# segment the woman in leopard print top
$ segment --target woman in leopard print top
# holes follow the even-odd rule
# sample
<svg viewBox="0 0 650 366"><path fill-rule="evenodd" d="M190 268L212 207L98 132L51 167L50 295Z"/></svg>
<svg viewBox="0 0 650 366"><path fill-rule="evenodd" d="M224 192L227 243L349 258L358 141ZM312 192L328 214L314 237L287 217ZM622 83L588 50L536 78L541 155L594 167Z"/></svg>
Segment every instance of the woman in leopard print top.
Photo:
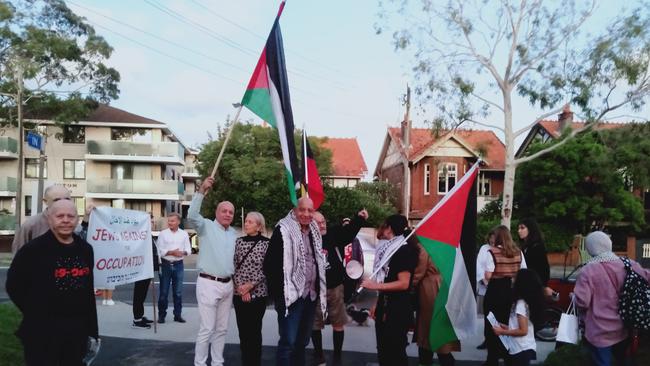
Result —
<svg viewBox="0 0 650 366"><path fill-rule="evenodd" d="M235 271L233 278L235 287L235 292L233 301L236 313L236 318L239 331L242 364L246 366L253 365L260 365L261 359L262 336L261 331L263 318L266 308L266 301L268 294L266 280L263 271L263 264L269 242L268 238L261 234L265 229L265 219L259 212L249 212L244 223L244 231L246 235L236 240L234 259Z"/></svg>

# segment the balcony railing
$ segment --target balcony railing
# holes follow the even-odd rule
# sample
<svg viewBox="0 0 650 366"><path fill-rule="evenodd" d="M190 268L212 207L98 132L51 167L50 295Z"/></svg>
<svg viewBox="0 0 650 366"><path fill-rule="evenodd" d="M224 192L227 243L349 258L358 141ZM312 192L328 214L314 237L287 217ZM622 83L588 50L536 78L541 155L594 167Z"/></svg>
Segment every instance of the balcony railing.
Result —
<svg viewBox="0 0 650 366"><path fill-rule="evenodd" d="M0 231L14 231L15 227L16 219L14 215L0 214Z"/></svg>
<svg viewBox="0 0 650 366"><path fill-rule="evenodd" d="M0 177L0 192L12 192L14 193L14 195L17 190L17 179L13 177Z"/></svg>
<svg viewBox="0 0 650 366"><path fill-rule="evenodd" d="M169 180L128 180L106 179L89 179L87 182L87 192L93 194L129 194L152 195L174 195L179 196L184 193L184 187L181 181Z"/></svg>
<svg viewBox="0 0 650 366"><path fill-rule="evenodd" d="M17 157L18 147L18 143L16 139L9 137L3 135L0 139L0 156L4 156Z"/></svg>
<svg viewBox="0 0 650 366"><path fill-rule="evenodd" d="M122 141L107 141L89 140L86 144L87 158L91 159L100 160L134 161L157 162L166 162L184 164L184 149L178 142L154 142L150 143Z"/></svg>
<svg viewBox="0 0 650 366"><path fill-rule="evenodd" d="M184 170L182 174L183 177L197 177L199 176L199 172L196 168L195 166L185 166Z"/></svg>

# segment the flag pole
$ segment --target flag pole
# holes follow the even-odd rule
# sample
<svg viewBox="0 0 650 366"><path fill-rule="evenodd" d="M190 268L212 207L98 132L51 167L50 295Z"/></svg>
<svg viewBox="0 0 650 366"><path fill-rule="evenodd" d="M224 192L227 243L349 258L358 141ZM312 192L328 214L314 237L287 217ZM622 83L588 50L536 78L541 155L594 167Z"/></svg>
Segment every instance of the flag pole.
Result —
<svg viewBox="0 0 650 366"><path fill-rule="evenodd" d="M154 273L154 278L151 279L150 285L152 297L153 301L152 300L153 312L153 318L154 322L153 323L154 329L154 333L157 333L157 319L156 302L157 304L156 298L155 279L155 275Z"/></svg>
<svg viewBox="0 0 650 366"><path fill-rule="evenodd" d="M303 123L302 140L303 159L304 181L303 179L304 184L302 186L303 192L302 196L304 196L309 197L309 193L308 188L309 184L308 177L307 157L306 142L307 137L306 136L306 132L304 124Z"/></svg>
<svg viewBox="0 0 650 366"><path fill-rule="evenodd" d="M239 116L243 108L243 105L240 105L238 110L233 121L233 122L228 130L227 134L219 154L216 162L214 166L211 174L210 177L214 178L223 155L232 133L232 131L238 122L239 118Z"/></svg>
<svg viewBox="0 0 650 366"><path fill-rule="evenodd" d="M458 187L462 186L469 177L473 174L473 170L477 169L483 161L482 159L478 159L476 163L469 169L457 183L452 190L447 193L420 221L413 229L401 242L396 248L393 252L386 253L386 258L383 262L381 266L371 274L370 279L374 278L378 272L383 266L397 251L400 247L407 243L407 241L417 230L417 229L433 215L433 213L437 211L438 207L442 206L453 194ZM365 287L360 287L357 289L357 293L360 293Z"/></svg>

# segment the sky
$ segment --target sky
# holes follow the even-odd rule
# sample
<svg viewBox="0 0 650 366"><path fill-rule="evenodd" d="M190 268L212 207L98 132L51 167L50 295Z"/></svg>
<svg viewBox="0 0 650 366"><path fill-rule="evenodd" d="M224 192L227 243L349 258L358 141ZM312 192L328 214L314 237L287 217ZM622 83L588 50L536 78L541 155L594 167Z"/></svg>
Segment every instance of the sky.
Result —
<svg viewBox="0 0 650 366"><path fill-rule="evenodd" d="M121 73L120 98L110 103L115 107L166 123L187 147L198 147L216 133L218 124L234 116L236 110L231 104L240 102L277 12L279 0L114 0L73 0L65 2L74 12L85 17L115 50L108 63ZM377 0L333 0L327 1L289 0L280 21L283 37L295 126L306 129L311 136L357 137L371 178L386 134L386 126L398 126L404 115L402 100L407 83L414 83L410 70L412 60L410 54L395 51L389 34L376 34L374 25L379 21ZM590 27L594 28L621 9L606 2L598 11ZM535 116L522 99L513 108L524 117L514 123L516 129ZM412 110L413 127L425 127L426 115ZM244 109L239 120L261 123L252 113Z"/></svg>

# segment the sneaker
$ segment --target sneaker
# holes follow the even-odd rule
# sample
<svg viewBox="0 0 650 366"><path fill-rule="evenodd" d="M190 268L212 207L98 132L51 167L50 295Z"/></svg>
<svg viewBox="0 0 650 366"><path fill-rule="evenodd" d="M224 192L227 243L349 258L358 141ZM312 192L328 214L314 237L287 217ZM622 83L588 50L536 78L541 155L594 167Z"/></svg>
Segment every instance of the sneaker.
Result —
<svg viewBox="0 0 650 366"><path fill-rule="evenodd" d="M133 321L132 323L132 327L135 328L146 329L150 329L151 327L150 325L143 320L139 320L141 321Z"/></svg>
<svg viewBox="0 0 650 366"><path fill-rule="evenodd" d="M315 355L314 364L317 366L325 366L326 364L326 360L323 354L319 354L321 355Z"/></svg>
<svg viewBox="0 0 650 366"><path fill-rule="evenodd" d="M141 320L147 324L155 323L154 322L154 321L147 318L143 316L142 318L143 319Z"/></svg>
<svg viewBox="0 0 650 366"><path fill-rule="evenodd" d="M105 306L107 305L107 300L105 299L102 300L102 305Z"/></svg>
<svg viewBox="0 0 650 366"><path fill-rule="evenodd" d="M163 317L159 317L158 319L158 323L160 324L164 324L165 322L165 318Z"/></svg>
<svg viewBox="0 0 650 366"><path fill-rule="evenodd" d="M184 323L186 323L186 319L185 321L181 316L175 316L174 319L175 322Z"/></svg>
<svg viewBox="0 0 650 366"><path fill-rule="evenodd" d="M115 303L112 299L108 299L107 301L106 299L106 303L105 305L111 306L115 305Z"/></svg>
<svg viewBox="0 0 650 366"><path fill-rule="evenodd" d="M487 348L487 347L485 339L481 344L477 346L477 349L482 350Z"/></svg>

